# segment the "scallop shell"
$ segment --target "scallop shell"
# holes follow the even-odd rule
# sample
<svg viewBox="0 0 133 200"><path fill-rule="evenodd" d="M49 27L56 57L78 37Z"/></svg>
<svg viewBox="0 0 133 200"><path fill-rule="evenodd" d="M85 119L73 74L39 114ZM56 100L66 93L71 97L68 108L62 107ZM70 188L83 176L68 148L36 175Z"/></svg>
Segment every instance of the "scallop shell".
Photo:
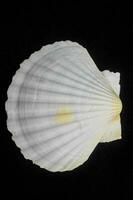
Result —
<svg viewBox="0 0 133 200"><path fill-rule="evenodd" d="M67 41L62 41L60 42L55 42L54 44L45 46L39 51L34 53L26 60L22 63L20 68L16 73L8 90L8 99L6 103L6 109L8 117L7 124L8 130L13 134L12 138L20 149L25 158L33 161L33 162L41 167L53 172L60 171L67 171L72 170L84 163L93 151L96 146L99 142L106 142L121 138L121 133L120 114L122 107L121 101L119 97L120 89L119 81L120 77L120 74L107 71L102 72L98 69L85 48L75 42Z"/></svg>

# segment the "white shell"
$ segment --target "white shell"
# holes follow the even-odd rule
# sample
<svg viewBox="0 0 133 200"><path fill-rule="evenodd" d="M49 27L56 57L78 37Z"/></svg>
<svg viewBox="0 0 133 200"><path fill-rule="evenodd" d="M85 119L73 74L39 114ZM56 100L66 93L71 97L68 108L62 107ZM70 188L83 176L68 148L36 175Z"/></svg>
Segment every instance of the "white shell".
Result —
<svg viewBox="0 0 133 200"><path fill-rule="evenodd" d="M119 73L115 73L105 70L104 72L100 72L91 58L86 49L81 46L77 43L69 41L57 42L51 45L44 46L41 50L31 55L29 59L25 60L21 65L20 69L16 73L8 90L8 99L6 103L6 109L8 116L7 124L9 131L11 131L13 135L13 139L21 151L25 158L30 159L37 165L50 171L65 171L74 169L86 161L98 143L110 141L121 138L120 111L121 113L122 105L119 96L120 89L119 82L120 77Z"/></svg>

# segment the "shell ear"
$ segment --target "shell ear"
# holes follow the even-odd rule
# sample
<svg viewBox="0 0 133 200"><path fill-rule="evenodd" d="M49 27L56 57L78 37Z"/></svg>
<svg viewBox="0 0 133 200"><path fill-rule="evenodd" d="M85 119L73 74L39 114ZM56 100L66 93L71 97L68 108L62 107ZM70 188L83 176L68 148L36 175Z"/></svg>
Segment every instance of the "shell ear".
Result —
<svg viewBox="0 0 133 200"><path fill-rule="evenodd" d="M118 115L116 115L112 120L109 126L108 127L108 133L104 134L100 141L101 142L108 142L113 141L119 139L121 139L121 129L120 116ZM102 72L104 76L111 86L117 95L119 96L120 92L120 83L119 85L120 79L120 74L119 72L113 73L115 72L111 72L107 70L105 70Z"/></svg>
<svg viewBox="0 0 133 200"><path fill-rule="evenodd" d="M119 85L120 79L120 73L118 72L114 73L116 72L110 72L109 70L105 70L102 72L107 81L109 82L111 86L118 96L119 96L120 92L120 83Z"/></svg>

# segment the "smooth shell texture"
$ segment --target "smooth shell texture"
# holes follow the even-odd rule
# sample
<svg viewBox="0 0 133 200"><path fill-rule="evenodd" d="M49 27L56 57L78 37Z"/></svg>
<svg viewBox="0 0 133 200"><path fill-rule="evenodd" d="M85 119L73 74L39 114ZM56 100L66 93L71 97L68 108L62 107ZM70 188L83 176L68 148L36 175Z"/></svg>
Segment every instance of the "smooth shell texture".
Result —
<svg viewBox="0 0 133 200"><path fill-rule="evenodd" d="M29 59L25 60L21 65L20 69L16 73L8 90L8 99L6 103L6 109L8 116L7 125L9 130L13 134L12 138L20 149L25 158L32 160L37 165L50 171L66 171L74 169L86 161L98 143L110 141L121 138L120 111L121 113L122 105L119 98L120 88L119 84L120 74L107 71L100 72L91 58L86 49L81 46L77 43L69 41L61 41L53 44L45 46L39 51L31 55Z"/></svg>

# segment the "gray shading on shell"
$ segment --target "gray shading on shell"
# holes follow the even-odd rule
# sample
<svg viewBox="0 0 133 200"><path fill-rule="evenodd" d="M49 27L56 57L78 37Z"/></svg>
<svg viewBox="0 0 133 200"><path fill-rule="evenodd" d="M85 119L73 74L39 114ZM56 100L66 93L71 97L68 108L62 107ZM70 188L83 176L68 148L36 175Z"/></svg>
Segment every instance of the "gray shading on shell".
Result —
<svg viewBox="0 0 133 200"><path fill-rule="evenodd" d="M111 72L107 70L101 72L97 67L85 48L75 42L67 41L63 41L59 42L55 42L54 44L45 46L39 51L33 54L20 65L20 69L17 71L8 90L8 98L6 104L6 109L8 118L7 123L8 130L12 133L12 138L20 149L25 158L34 161L32 162L52 172L61 171L59 172L72 170L84 163L89 157L99 142L108 142L122 138L121 137L121 132L120 113L122 108L122 104L119 97L120 91L120 87L119 82L120 78L120 74Z"/></svg>

